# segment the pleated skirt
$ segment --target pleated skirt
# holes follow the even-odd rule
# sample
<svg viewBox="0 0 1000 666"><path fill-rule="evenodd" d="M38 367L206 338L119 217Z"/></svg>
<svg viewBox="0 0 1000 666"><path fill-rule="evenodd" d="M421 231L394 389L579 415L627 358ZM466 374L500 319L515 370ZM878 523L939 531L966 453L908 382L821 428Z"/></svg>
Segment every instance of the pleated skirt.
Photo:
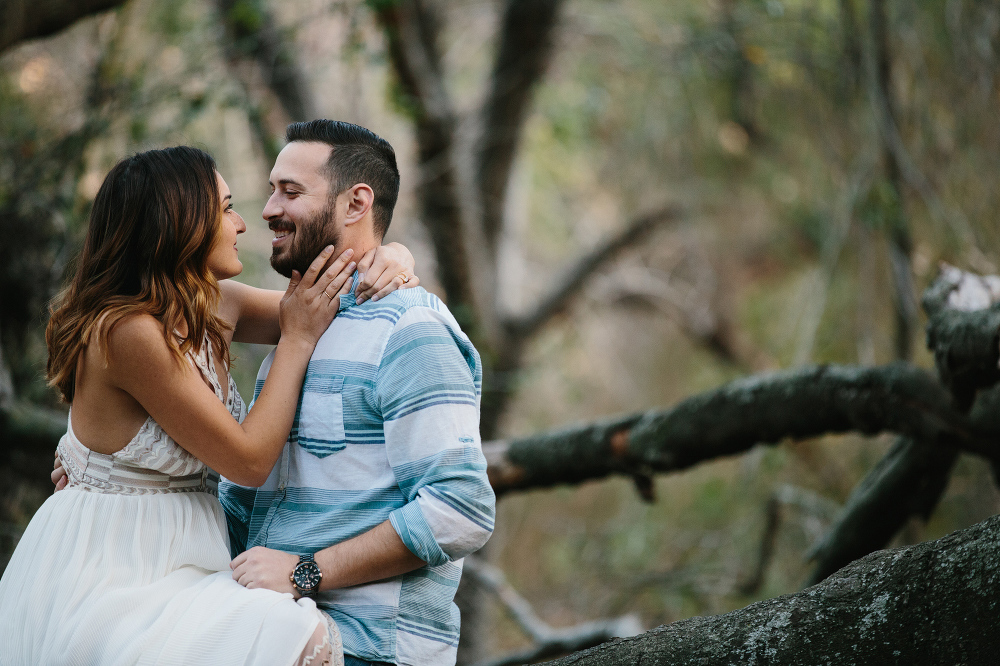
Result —
<svg viewBox="0 0 1000 666"><path fill-rule="evenodd" d="M190 665L205 664L278 666L294 664L321 619L313 601L262 589L248 590L232 580L224 514L215 496L206 492L184 492L143 495L104 494L70 486L49 498L30 521L0 581L0 665Z"/></svg>

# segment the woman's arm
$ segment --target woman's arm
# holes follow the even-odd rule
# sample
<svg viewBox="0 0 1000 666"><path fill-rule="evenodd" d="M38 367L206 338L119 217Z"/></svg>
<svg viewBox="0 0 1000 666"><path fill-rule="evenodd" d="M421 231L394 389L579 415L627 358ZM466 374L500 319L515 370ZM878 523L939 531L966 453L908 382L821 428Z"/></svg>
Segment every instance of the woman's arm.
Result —
<svg viewBox="0 0 1000 666"><path fill-rule="evenodd" d="M236 422L191 364L178 361L163 338L161 323L149 316L132 317L117 325L108 340L110 378L112 383L132 396L179 445L213 469L242 485L257 486L264 482L278 457L290 431L304 374L315 345L335 315L339 304L338 294L347 292L354 267L342 256L324 273L319 272L332 253L332 247L320 255L301 279L295 273L280 304L281 333L271 370L252 411L242 424Z"/></svg>
<svg viewBox="0 0 1000 666"><path fill-rule="evenodd" d="M233 341L262 344L276 344L280 336L280 329L278 325L278 308L283 292L256 288L231 280L220 281L222 296L221 315L234 326ZM406 247L395 242L367 251L358 263L357 270L363 275L356 291L359 304L368 299L377 300L397 289L419 286L419 280L413 272L414 262L412 255Z"/></svg>

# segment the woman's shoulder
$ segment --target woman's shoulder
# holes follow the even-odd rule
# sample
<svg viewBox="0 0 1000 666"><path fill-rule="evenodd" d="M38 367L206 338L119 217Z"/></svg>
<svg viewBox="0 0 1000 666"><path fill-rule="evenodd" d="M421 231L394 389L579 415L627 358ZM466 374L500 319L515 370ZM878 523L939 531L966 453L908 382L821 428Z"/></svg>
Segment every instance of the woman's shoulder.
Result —
<svg viewBox="0 0 1000 666"><path fill-rule="evenodd" d="M96 328L98 340L103 338L107 340L109 355L133 355L139 353L146 354L159 351L170 353L164 335L163 324L150 314L142 313L135 313L126 315L109 324L105 319L99 320ZM105 335L103 329L110 326Z"/></svg>

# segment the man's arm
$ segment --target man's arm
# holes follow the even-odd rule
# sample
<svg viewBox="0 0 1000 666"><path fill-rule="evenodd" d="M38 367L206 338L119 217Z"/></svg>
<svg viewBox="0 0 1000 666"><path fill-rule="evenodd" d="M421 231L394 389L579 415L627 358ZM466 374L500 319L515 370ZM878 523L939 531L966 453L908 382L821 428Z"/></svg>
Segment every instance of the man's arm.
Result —
<svg viewBox="0 0 1000 666"><path fill-rule="evenodd" d="M479 441L478 400L481 372L478 355L465 337L453 335L443 315L426 307L408 311L400 320L385 349L376 380L376 398L383 417L387 456L407 503L393 511L388 519L368 532L320 551L315 557L323 574L322 591L384 579L427 565L435 566L464 557L482 546L492 531L495 503ZM233 578L249 587L264 587L284 592L293 592L289 576L298 561L297 555L256 546L232 562Z"/></svg>
<svg viewBox="0 0 1000 666"><path fill-rule="evenodd" d="M425 562L413 554L405 545L388 520L369 531L350 539L322 550L315 554L315 560L323 574L320 590L324 591L358 585L403 574L424 566ZM298 555L259 546L238 555L230 565L233 570L233 578L246 587L253 588L261 587L300 596L291 584L290 575L299 561Z"/></svg>

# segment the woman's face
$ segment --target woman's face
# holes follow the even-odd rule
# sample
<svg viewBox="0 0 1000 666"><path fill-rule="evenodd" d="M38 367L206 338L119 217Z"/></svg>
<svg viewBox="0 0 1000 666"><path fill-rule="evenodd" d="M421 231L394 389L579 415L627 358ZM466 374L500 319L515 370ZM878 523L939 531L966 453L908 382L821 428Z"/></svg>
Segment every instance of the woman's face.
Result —
<svg viewBox="0 0 1000 666"><path fill-rule="evenodd" d="M220 174L216 172L218 187L221 197L220 205L221 211L221 220L216 238L208 256L208 266L215 277L219 280L230 278L240 274L243 267L239 260L236 245L238 235L246 231L246 226L244 220L233 208L231 201L231 194L228 186Z"/></svg>

